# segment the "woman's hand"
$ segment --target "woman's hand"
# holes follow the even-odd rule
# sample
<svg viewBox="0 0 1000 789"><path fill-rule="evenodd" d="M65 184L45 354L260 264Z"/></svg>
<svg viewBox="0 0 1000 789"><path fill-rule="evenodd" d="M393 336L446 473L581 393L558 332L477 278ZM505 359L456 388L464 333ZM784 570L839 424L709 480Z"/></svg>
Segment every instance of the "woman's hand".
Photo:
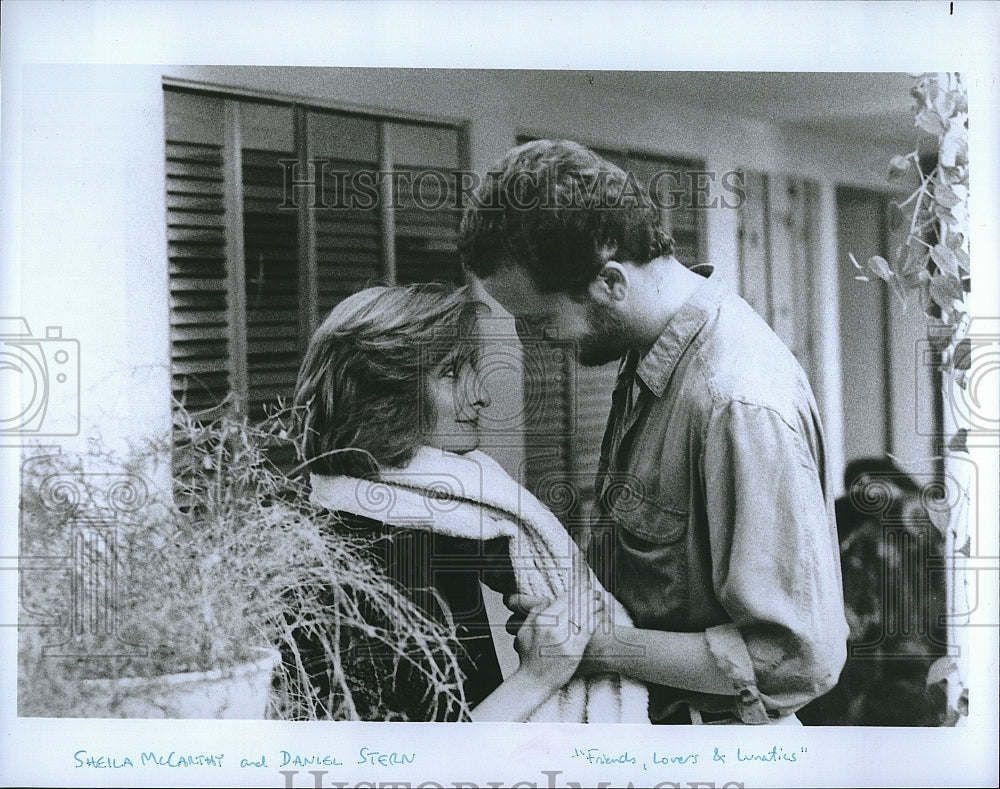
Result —
<svg viewBox="0 0 1000 789"><path fill-rule="evenodd" d="M604 615L604 595L577 586L577 605L571 605L571 592L552 601L516 594L504 599L508 607L515 612L507 621L507 630L516 636L515 647L521 659L521 666L471 712L472 719L482 721L523 721L528 719L533 711L574 676L597 624Z"/></svg>
<svg viewBox="0 0 1000 789"><path fill-rule="evenodd" d="M514 645L521 659L520 671L554 691L567 683L573 676L585 652L595 628L602 619L604 611L604 596L596 592L589 591L581 593L567 593L548 603L523 595L513 595L506 602L515 613L508 621L508 631L517 630ZM523 618L517 612L526 612Z"/></svg>

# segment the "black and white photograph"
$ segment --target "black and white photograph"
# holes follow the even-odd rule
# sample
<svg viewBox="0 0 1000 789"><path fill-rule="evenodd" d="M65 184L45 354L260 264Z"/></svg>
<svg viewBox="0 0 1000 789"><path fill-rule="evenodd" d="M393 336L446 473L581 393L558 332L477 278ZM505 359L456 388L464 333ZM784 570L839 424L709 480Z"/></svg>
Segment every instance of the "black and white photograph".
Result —
<svg viewBox="0 0 1000 789"><path fill-rule="evenodd" d="M368 787L994 786L997 779L998 492L1000 311L996 276L1000 6L995 3L237 3L14 2L4 4L0 344L3 535L3 785Z"/></svg>

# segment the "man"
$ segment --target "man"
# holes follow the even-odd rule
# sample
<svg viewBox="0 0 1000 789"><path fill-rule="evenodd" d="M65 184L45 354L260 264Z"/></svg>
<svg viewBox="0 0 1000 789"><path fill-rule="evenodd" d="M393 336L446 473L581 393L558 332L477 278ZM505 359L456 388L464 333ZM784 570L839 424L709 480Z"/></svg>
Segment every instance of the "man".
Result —
<svg viewBox="0 0 1000 789"><path fill-rule="evenodd" d="M554 328L560 339L576 342L583 365L598 365L622 358L598 470L595 530L590 557L603 583L627 608L636 626L600 629L590 641L581 671L617 671L650 684L650 719L656 723L797 723L793 712L834 685L844 662L846 634L837 541L820 422L806 377L790 352L744 301L721 286L710 268L689 270L672 255L672 242L661 230L659 210L632 177L574 142L541 140L512 149L480 185L463 218L461 246L465 266L513 316Z"/></svg>

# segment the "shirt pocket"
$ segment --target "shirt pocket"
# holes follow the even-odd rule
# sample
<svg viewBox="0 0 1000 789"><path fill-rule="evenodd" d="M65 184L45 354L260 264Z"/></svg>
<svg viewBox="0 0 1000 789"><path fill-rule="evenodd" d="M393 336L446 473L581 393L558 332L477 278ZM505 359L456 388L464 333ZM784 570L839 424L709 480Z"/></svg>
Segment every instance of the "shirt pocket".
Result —
<svg viewBox="0 0 1000 789"><path fill-rule="evenodd" d="M615 499L611 509L611 514L616 523L629 534L639 540L656 545L669 545L679 541L687 534L688 524L688 511L671 506L658 498L628 485L623 485Z"/></svg>
<svg viewBox="0 0 1000 789"><path fill-rule="evenodd" d="M667 630L688 630L688 558L687 554L688 512L672 507L659 499L633 489L622 491L611 511L615 526L614 586L621 601L629 611L637 627Z"/></svg>

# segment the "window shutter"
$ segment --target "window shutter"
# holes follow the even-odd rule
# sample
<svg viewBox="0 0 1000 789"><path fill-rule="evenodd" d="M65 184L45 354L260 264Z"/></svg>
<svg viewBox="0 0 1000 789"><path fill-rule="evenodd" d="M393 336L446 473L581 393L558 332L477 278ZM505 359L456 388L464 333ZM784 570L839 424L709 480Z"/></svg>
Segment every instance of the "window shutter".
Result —
<svg viewBox="0 0 1000 789"><path fill-rule="evenodd" d="M223 194L222 133L222 100L168 92L164 96L166 108L166 175L172 390L173 396L194 412L216 406L229 392L228 361L227 279L225 252L225 214Z"/></svg>
<svg viewBox="0 0 1000 789"><path fill-rule="evenodd" d="M740 267L740 294L768 323L799 361L817 392L821 389L813 356L813 324L810 306L812 275L818 254L815 229L818 225L819 186L816 182L790 176L749 171L745 175L746 196L739 210Z"/></svg>
<svg viewBox="0 0 1000 789"><path fill-rule="evenodd" d="M240 126L244 271L247 371L246 410L252 419L264 418L266 408L274 405L281 396L287 397L293 390L300 360L299 335L299 284L298 211L286 202L284 160L295 159L291 108L248 103L240 103Z"/></svg>
<svg viewBox="0 0 1000 789"><path fill-rule="evenodd" d="M462 276L457 249L458 213L451 184L441 191L441 178L427 177L421 192L425 206L389 201L378 190L379 173L393 165L413 173L432 169L448 174L460 167L461 128L441 122L400 122L357 113L328 110L274 98L249 98L215 94L190 86L166 86L164 98L173 393L192 412L216 407L231 395L253 420L263 419L280 401L291 397L307 341L320 320L345 297L373 284L432 280L460 281Z"/></svg>
<svg viewBox="0 0 1000 789"><path fill-rule="evenodd" d="M244 229L248 390L246 404L251 417L262 417L264 406L276 403L278 396L287 395L294 387L300 357L298 344L299 324L298 310L299 292L297 211L279 208L283 202L284 174L280 159L295 158L292 152L243 149L244 202L243 207Z"/></svg>
<svg viewBox="0 0 1000 789"><path fill-rule="evenodd" d="M373 198L363 190L369 182L360 173L374 173L378 168L378 124L375 120L320 112L310 112L308 122L309 149L308 158L323 174L323 194L319 208L312 209L316 227L317 303L321 321L337 303L353 293L383 281L381 236L378 205L369 205ZM314 169L309 178L319 177Z"/></svg>
<svg viewBox="0 0 1000 789"><path fill-rule="evenodd" d="M526 447L524 483L541 502L562 518L564 523L575 514L579 496L576 490L577 480L573 479L575 439L578 435L576 384L575 377L577 370L574 345L553 339L542 339L543 326L527 332L540 338L523 340L523 365L524 431ZM573 487L568 491L567 482Z"/></svg>
<svg viewBox="0 0 1000 789"><path fill-rule="evenodd" d="M390 124L389 131L393 156L393 170L407 175L399 181L398 208L395 212L396 273L399 284L429 281L462 283L463 275L457 245L457 237L461 215L457 202L454 177L449 174L459 167L459 142L457 130L450 128L421 127L409 124Z"/></svg>

